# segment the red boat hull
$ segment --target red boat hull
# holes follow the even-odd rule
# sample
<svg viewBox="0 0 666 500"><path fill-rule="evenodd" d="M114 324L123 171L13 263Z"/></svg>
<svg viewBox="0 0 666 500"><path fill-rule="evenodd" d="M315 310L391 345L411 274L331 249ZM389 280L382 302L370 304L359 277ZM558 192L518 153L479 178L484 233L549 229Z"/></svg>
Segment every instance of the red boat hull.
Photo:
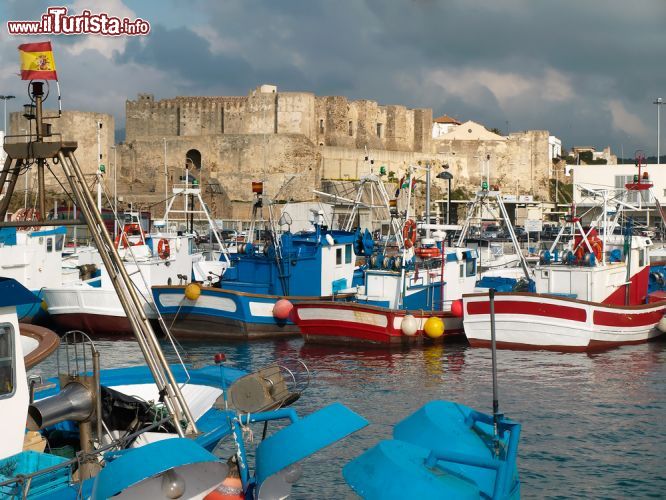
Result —
<svg viewBox="0 0 666 500"><path fill-rule="evenodd" d="M293 305L292 317L306 342L349 345L408 346L422 342L425 337L423 325L427 319L434 316L442 319L445 324L444 338L460 337L463 335L462 320L454 316L450 312L434 311L414 311L394 310L386 308L352 303L330 302L304 302ZM418 330L414 336L406 336L401 329L402 320L408 314L413 315L417 321Z"/></svg>

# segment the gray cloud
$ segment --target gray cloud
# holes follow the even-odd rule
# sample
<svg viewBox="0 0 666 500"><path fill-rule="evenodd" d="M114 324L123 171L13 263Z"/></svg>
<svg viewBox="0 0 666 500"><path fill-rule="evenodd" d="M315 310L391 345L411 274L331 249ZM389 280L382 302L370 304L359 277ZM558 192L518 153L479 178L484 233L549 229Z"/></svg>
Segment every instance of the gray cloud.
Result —
<svg viewBox="0 0 666 500"><path fill-rule="evenodd" d="M512 130L545 129L562 138L566 146L589 144L627 152L637 148L656 153L655 108L652 102L657 95L666 98L666 53L666 3L662 0L563 0L556 2L525 0L505 0L490 2L483 0L342 0L337 2L298 0L194 0L190 7L205 24L195 24L189 19L175 20L167 27L153 23L150 37L132 39L110 60L85 51L60 66L73 72L70 84L76 88L77 65L84 64L89 71L110 76L103 82L114 89L102 105L122 120L124 98L133 98L138 91L151 91L161 97L183 94L245 94L259 83L274 83L286 90L305 90L321 95L337 94L434 109L435 114L444 113L504 129L508 120ZM4 8L14 17L34 17L43 11L47 3L10 1ZM89 96L100 91L86 77L87 86L76 89L75 103L95 103ZM0 46L0 58L7 54L5 38ZM138 4L125 0L135 10Z"/></svg>

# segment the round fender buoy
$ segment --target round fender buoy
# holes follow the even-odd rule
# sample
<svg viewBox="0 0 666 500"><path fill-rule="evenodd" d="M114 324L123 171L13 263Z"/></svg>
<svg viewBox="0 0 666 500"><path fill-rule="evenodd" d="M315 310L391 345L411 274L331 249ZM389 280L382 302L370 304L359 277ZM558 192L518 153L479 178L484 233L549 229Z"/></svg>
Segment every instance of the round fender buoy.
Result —
<svg viewBox="0 0 666 500"><path fill-rule="evenodd" d="M410 337L416 335L418 328L418 323L413 315L408 314L404 316L404 317L401 323L401 330L403 334Z"/></svg>
<svg viewBox="0 0 666 500"><path fill-rule="evenodd" d="M434 316L427 319L424 326L424 330L427 336L433 339L441 337L444 333L444 322L439 318Z"/></svg>
<svg viewBox="0 0 666 500"><path fill-rule="evenodd" d="M662 332L666 332L666 316L661 318L657 326L658 329Z"/></svg>
<svg viewBox="0 0 666 500"><path fill-rule="evenodd" d="M279 299L275 304L273 308L273 316L277 319L282 320L286 320L288 319L293 308L293 304L289 300L285 299Z"/></svg>
<svg viewBox="0 0 666 500"><path fill-rule="evenodd" d="M190 300L195 301L200 297L201 293L201 286L197 283L191 283L186 286L185 291L185 297Z"/></svg>
<svg viewBox="0 0 666 500"><path fill-rule="evenodd" d="M461 299L457 299L452 302L451 307L451 312L455 317L462 318L464 315L463 303Z"/></svg>

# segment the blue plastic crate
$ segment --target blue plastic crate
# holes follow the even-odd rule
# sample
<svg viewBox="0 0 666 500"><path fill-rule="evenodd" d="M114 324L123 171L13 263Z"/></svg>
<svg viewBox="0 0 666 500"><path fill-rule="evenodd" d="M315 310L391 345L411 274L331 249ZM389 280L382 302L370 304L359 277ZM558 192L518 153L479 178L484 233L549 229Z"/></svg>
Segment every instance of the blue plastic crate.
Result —
<svg viewBox="0 0 666 500"><path fill-rule="evenodd" d="M24 451L16 455L0 460L0 482L10 479L19 475L26 475L69 461L65 458L49 454L32 451ZM63 467L47 473L35 476L31 481L30 490L30 496L37 496L42 493L50 492L59 487L67 485L70 481L70 467ZM16 485L0 487L0 497L15 495L19 493L16 489Z"/></svg>

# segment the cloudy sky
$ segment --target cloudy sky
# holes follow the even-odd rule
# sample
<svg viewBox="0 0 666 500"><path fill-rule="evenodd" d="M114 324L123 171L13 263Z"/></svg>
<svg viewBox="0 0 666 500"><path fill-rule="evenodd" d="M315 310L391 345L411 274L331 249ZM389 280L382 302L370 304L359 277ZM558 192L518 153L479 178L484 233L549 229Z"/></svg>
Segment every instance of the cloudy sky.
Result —
<svg viewBox="0 0 666 500"><path fill-rule="evenodd" d="M25 87L16 75L18 68L17 44L45 37L18 37L7 34L6 20L38 20L50 5L66 5L72 13L87 9L120 17L141 18L151 22L151 33L146 37L52 36L65 108L114 113L118 129L124 128L124 102L140 92L153 92L158 99L180 95L244 95L260 83L275 83L280 89L377 100L381 103L433 108L435 115L446 113L461 120L470 119L501 130L545 129L561 138L566 149L576 145L608 146L629 158L638 148L653 156L657 148L657 96L666 99L666 0L139 0L82 0L51 2L39 0L2 0L0 7L0 94L26 95ZM662 155L666 150L666 134L662 131ZM8 105L16 110L18 98ZM662 118L666 129L666 108Z"/></svg>

